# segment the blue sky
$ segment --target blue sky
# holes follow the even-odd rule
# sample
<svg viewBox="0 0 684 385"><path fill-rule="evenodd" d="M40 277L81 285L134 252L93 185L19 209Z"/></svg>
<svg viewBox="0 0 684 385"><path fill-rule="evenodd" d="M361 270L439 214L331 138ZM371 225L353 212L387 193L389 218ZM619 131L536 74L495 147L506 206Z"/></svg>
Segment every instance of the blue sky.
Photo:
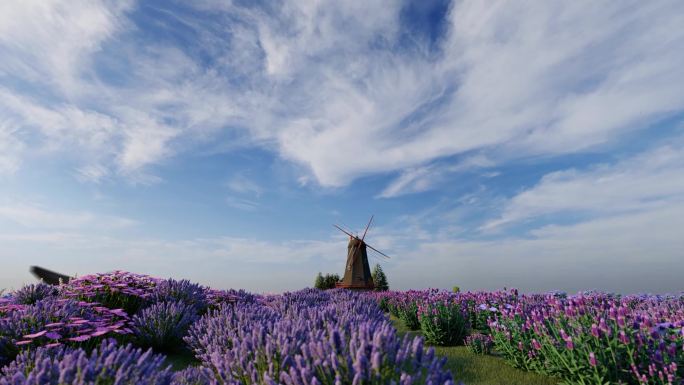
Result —
<svg viewBox="0 0 684 385"><path fill-rule="evenodd" d="M681 292L684 211L684 4L676 1L569 2L371 1L355 2L137 1L25 0L0 3L0 286L11 288L32 280L27 266L37 264L75 275L118 269L193 280L217 287L239 287L261 292L294 289L310 285L316 272L343 272L347 239L330 225L336 223L360 231L372 213L377 217L368 241L393 257L383 265L394 288L447 287L458 285L465 289L516 287L526 291L598 289L625 292Z"/></svg>

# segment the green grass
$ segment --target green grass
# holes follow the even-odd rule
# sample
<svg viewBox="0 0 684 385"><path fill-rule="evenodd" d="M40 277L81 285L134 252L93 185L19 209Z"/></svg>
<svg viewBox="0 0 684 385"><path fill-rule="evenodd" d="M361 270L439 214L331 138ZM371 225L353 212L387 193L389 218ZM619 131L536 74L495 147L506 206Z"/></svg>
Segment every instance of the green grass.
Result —
<svg viewBox="0 0 684 385"><path fill-rule="evenodd" d="M179 371L184 369L190 366L199 364L199 362L189 350L183 350L179 352L170 353L166 354L166 364L171 365L173 371Z"/></svg>
<svg viewBox="0 0 684 385"><path fill-rule="evenodd" d="M436 355L447 357L447 367L453 374L455 382L461 381L466 385L556 385L558 380L531 372L523 371L509 366L502 358L489 355L477 355L472 353L464 346L443 347L435 346ZM390 317L399 334L420 335L420 331L409 331L400 319Z"/></svg>

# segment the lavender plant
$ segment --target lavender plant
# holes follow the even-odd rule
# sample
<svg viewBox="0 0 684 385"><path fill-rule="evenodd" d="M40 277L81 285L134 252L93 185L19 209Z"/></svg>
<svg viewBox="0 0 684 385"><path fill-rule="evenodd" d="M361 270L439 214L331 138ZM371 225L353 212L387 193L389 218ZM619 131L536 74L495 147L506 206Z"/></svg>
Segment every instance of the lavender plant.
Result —
<svg viewBox="0 0 684 385"><path fill-rule="evenodd" d="M266 296L261 304L239 305L211 312L195 324L186 340L194 349L205 366L212 369L219 383L284 384L327 384L350 383L384 384L393 382L404 384L448 384L452 382L450 372L443 367L444 361L434 357L434 350L424 351L422 339L398 338L395 330L372 299L352 292L339 290L322 291L310 289L276 296Z"/></svg>
<svg viewBox="0 0 684 385"><path fill-rule="evenodd" d="M98 303L112 309L123 309L127 314L134 315L142 307L148 303L153 290L160 280L149 276L119 271L115 271L110 273L89 275L70 280L70 282L63 287L63 292L66 297L82 301Z"/></svg>
<svg viewBox="0 0 684 385"><path fill-rule="evenodd" d="M428 343L436 345L454 345L461 344L468 333L470 327L467 314L462 305L449 300L449 297L443 298L435 298L430 301L418 305L418 309L417 313L422 333Z"/></svg>
<svg viewBox="0 0 684 385"><path fill-rule="evenodd" d="M470 352L480 355L485 355L490 354L493 346L493 342L491 336L479 333L475 333L466 337L464 342Z"/></svg>
<svg viewBox="0 0 684 385"><path fill-rule="evenodd" d="M49 348L40 348L34 353L27 352L12 365L4 369L0 379L0 385L57 385L68 384L79 385L102 384L123 384L164 385L171 384L172 373L168 367L163 367L164 360L163 356L152 354L151 350L144 352L129 345L124 347L118 346L114 340L104 342L89 354L84 349L68 350L63 350L56 353L51 352Z"/></svg>
<svg viewBox="0 0 684 385"><path fill-rule="evenodd" d="M175 385L218 385L218 381L215 376L213 371L205 367L199 366L200 367L191 366L174 374L172 384Z"/></svg>
<svg viewBox="0 0 684 385"><path fill-rule="evenodd" d="M142 346L148 348L152 348L158 351L168 351L176 349L182 345L182 340L191 324L197 319L196 310L194 305L183 302L158 302L142 310L140 313L133 317L132 324L132 329L137 343Z"/></svg>
<svg viewBox="0 0 684 385"><path fill-rule="evenodd" d="M58 294L59 290L54 286L43 283L36 284L32 284L26 285L12 294L13 302L17 304L30 305L35 304L37 301L56 296Z"/></svg>
<svg viewBox="0 0 684 385"><path fill-rule="evenodd" d="M627 297L623 298L599 293L590 293L566 298L548 295L542 298L523 296L515 307L502 311L502 315L489 323L497 350L517 366L557 376L569 382L580 384L609 383L658 384L679 384L684 378L683 366L684 358L684 303L681 298L647 297L643 298Z"/></svg>
<svg viewBox="0 0 684 385"><path fill-rule="evenodd" d="M57 346L64 344L89 347L94 345L104 338L114 335L124 335L130 333L128 317L124 312L113 310L93 304L64 299L49 298L37 302L33 305L16 307L9 311L0 321L0 364L5 363L13 359L20 350L40 346Z"/></svg>
<svg viewBox="0 0 684 385"><path fill-rule="evenodd" d="M209 304L207 296L207 289L199 285L186 280L180 280L169 279L160 281L152 291L149 299L153 302L180 302L194 307L196 312L200 314L205 313L208 308Z"/></svg>
<svg viewBox="0 0 684 385"><path fill-rule="evenodd" d="M388 323L379 324L365 323L356 326L356 330L347 334L336 328L305 332L311 325L279 321L273 330L268 330L262 326L256 327L253 334L238 334L232 349L224 354L211 354L207 365L212 367L221 381L228 383L236 381L240 383L267 384L281 383L288 384L337 384L341 383L356 384L385 384L389 383L406 384L453 384L450 372L444 369L445 359L436 359L432 347L425 352L420 338L411 339L407 336L403 340L397 338L395 329Z"/></svg>
<svg viewBox="0 0 684 385"><path fill-rule="evenodd" d="M226 304L215 310L211 310L190 326L187 335L184 339L187 345L199 359L209 360L209 351L223 353L232 348L235 333L240 326L259 322L272 324L282 318L281 314L271 307L246 303L238 303L234 305Z"/></svg>
<svg viewBox="0 0 684 385"><path fill-rule="evenodd" d="M398 310L398 317L404 322L405 326L411 330L417 330L421 327L420 322L418 315L418 302L409 301L399 305Z"/></svg>
<svg viewBox="0 0 684 385"><path fill-rule="evenodd" d="M207 299L211 308L217 308L224 304L243 303L258 303L262 298L261 296L248 292L242 289L238 290L233 289L225 290L207 289Z"/></svg>

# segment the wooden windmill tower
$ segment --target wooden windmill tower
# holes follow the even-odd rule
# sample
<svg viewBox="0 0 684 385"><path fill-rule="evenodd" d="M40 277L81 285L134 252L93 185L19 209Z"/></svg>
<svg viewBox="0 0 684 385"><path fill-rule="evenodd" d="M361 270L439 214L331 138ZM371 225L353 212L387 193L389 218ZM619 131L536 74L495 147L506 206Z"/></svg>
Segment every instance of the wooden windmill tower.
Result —
<svg viewBox="0 0 684 385"><path fill-rule="evenodd" d="M348 250L344 276L341 282L336 283L336 287L349 289L372 290L375 286L372 278L368 260L367 248L376 252L386 258L390 257L364 242L365 238L374 216L371 216L370 220L363 233L361 238L344 229L337 225L334 226L349 236Z"/></svg>

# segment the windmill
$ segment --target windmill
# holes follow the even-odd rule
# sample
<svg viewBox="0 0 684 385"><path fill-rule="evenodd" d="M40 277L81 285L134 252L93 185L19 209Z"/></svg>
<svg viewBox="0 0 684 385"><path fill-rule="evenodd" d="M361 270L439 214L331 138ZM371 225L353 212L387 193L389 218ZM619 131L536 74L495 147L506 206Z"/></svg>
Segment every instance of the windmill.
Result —
<svg viewBox="0 0 684 385"><path fill-rule="evenodd" d="M348 250L344 276L341 282L336 283L336 287L352 289L370 290L374 288L374 283L372 278L368 260L367 248L377 253L387 259L391 258L365 242L365 238L373 220L372 215L361 237L354 235L350 232L337 225L335 227L349 236Z"/></svg>

